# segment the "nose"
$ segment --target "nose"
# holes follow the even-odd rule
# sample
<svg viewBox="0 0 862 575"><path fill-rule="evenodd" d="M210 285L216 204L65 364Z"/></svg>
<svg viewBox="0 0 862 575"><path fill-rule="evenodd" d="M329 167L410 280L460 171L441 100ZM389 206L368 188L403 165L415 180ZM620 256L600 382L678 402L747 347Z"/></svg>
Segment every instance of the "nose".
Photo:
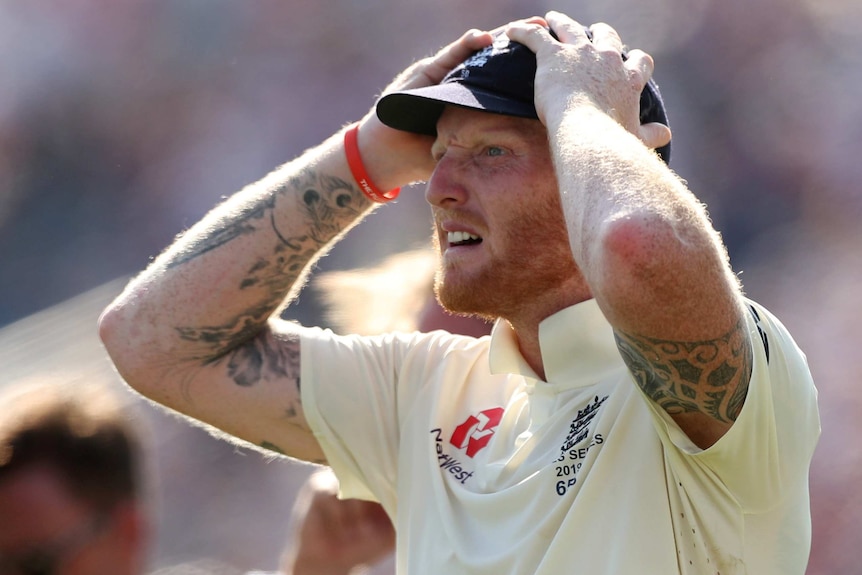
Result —
<svg viewBox="0 0 862 575"><path fill-rule="evenodd" d="M449 207L454 204L459 204L467 201L468 194L463 182L463 175L459 173L458 164L455 159L444 156L437 163L426 185L425 194L426 201L432 206L441 207Z"/></svg>

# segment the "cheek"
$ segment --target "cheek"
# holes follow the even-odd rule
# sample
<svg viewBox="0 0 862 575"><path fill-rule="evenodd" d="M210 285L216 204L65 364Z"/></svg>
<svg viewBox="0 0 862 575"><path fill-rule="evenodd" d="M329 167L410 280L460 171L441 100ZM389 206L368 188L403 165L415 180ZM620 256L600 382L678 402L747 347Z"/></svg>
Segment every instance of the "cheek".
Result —
<svg viewBox="0 0 862 575"><path fill-rule="evenodd" d="M544 243L550 237L557 239L562 235L567 236L567 232L559 195L555 187L547 186L526 187L501 207L508 212L509 229L530 229L534 231L522 239L530 243Z"/></svg>

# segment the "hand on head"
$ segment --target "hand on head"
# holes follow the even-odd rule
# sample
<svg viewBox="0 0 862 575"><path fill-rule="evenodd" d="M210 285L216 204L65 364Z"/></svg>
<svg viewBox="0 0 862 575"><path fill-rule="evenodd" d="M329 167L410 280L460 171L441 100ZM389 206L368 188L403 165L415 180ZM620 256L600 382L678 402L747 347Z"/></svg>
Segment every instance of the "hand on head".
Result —
<svg viewBox="0 0 862 575"><path fill-rule="evenodd" d="M537 118L552 129L572 106L589 106L610 117L640 139L648 148L659 149L669 143L671 135L657 86L650 82L654 65L652 58L641 50L626 51L618 33L607 24L599 23L587 28L559 12L549 12L545 18L533 17L511 23L489 32L471 30L436 54L411 66L386 89L373 114L366 115L361 128L369 145L361 154L372 171L371 178L383 188L400 186L413 181L428 179L434 167L430 152L433 141L434 125L442 109L428 104L427 99L509 115ZM500 36L504 34L518 44L497 46ZM507 108L496 102L517 100L517 106ZM459 85L475 94L469 96L452 89ZM469 58L483 49L488 54L480 58ZM667 148L659 151L667 162L669 152Z"/></svg>
<svg viewBox="0 0 862 575"><path fill-rule="evenodd" d="M373 107L360 122L359 145L364 163L372 179L383 189L390 189L414 182L426 180L434 168L430 152L434 137L392 129L379 121ZM473 29L466 32L456 41L444 47L434 55L414 63L393 80L383 93L434 85L440 82L447 73L474 52L490 44L493 40L489 33Z"/></svg>
<svg viewBox="0 0 862 575"><path fill-rule="evenodd" d="M549 28L535 22L516 21L505 28L509 38L530 48L536 55L535 104L540 119L546 126L572 105L590 104L610 116L652 148L658 148L670 142L670 129L665 125L657 123L640 124L640 96L651 77L654 69L653 59L641 50L626 51L623 58L624 45L616 30L604 23L594 24L588 28L559 12L549 12L546 17Z"/></svg>
<svg viewBox="0 0 862 575"><path fill-rule="evenodd" d="M371 178L382 188L389 189L418 181L426 181L433 168L430 150L434 137L390 128L379 121L376 111L373 107L360 123L360 146L365 165L370 167ZM416 62L401 73L383 90L383 95L398 91L437 85L453 69L475 52L492 44L495 36L505 31L505 25L491 31L469 30L455 41L443 47L435 54ZM542 17L532 17L518 22L525 24L548 25Z"/></svg>

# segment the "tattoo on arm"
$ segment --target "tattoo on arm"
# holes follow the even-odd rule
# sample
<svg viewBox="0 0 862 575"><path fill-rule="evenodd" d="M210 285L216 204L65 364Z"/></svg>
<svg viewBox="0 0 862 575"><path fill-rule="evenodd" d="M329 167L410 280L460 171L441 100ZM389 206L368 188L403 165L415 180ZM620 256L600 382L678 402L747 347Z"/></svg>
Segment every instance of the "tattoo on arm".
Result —
<svg viewBox="0 0 862 575"><path fill-rule="evenodd" d="M264 381L275 382L279 385L291 386L296 392L289 397L287 405L283 407L283 414L286 422L300 428L304 431L310 430L302 418L300 343L299 335L294 334L280 335L267 330L240 345L221 356L204 361L205 365L220 366L237 387L252 387ZM276 452L275 445L260 445ZM191 401L186 384L182 391Z"/></svg>
<svg viewBox="0 0 862 575"><path fill-rule="evenodd" d="M317 242L318 247L333 238L343 227L345 217L348 222L355 218L368 203L357 187L339 178L317 173L310 169L305 169L282 186L254 202L249 203L223 219L220 226L176 255L167 264L168 268L179 266L242 236L256 232L264 222L269 222L283 244L294 251L300 251L303 243L310 238ZM309 217L310 235L288 238L284 237L276 228L274 220L275 203L279 197L296 190L301 190L303 208Z"/></svg>
<svg viewBox="0 0 862 575"><path fill-rule="evenodd" d="M300 390L300 344L298 335L279 336L269 331L264 331L232 349L222 356L203 360L205 365L224 365L228 375L236 385L243 387L253 386L264 380L289 380L295 382L298 397Z"/></svg>
<svg viewBox="0 0 862 575"><path fill-rule="evenodd" d="M734 328L718 339L693 342L668 341L615 331L617 345L626 364L645 394L671 415L699 411L721 422L732 422L736 420L744 404L752 369L753 355L745 321L741 319Z"/></svg>
<svg viewBox="0 0 862 575"><path fill-rule="evenodd" d="M253 306L241 311L228 321L211 326L179 326L175 329L183 340L200 343L203 347L199 359L205 364L228 353L237 364L245 362L246 378L236 377L237 382L254 380L255 363L265 354L264 344L254 341L268 319L279 307L306 267L321 252L322 248L359 217L369 202L357 187L341 179L305 169L275 190L223 219L219 227L174 256L166 266L176 267L195 259L238 238L270 229L277 237L270 255L252 261L237 287L239 291L254 289L260 294ZM306 225L297 235L284 234L276 225L276 200L292 191L298 198L297 208L303 213Z"/></svg>
<svg viewBox="0 0 862 575"><path fill-rule="evenodd" d="M229 217L224 219L220 227L210 232L206 236L192 244L174 256L167 264L167 268L174 268L199 257L239 237L253 233L258 229L258 221L263 219L268 211L272 211L277 196L273 194L262 198L258 202L247 205Z"/></svg>

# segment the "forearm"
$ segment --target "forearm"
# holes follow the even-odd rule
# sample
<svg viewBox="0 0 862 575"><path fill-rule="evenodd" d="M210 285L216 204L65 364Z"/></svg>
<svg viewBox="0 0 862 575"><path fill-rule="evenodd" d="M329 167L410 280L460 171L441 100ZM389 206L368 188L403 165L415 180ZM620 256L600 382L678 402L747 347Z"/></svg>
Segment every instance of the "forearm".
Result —
<svg viewBox="0 0 862 575"><path fill-rule="evenodd" d="M694 443L704 449L722 437L739 414L746 395L751 366L751 354L740 289L718 235L712 227L702 205L685 186L654 154L612 121L590 110L567 117L555 139L560 158L558 172L573 254L599 306L614 328L620 352L643 392L671 415ZM584 133L594 138L587 144Z"/></svg>
<svg viewBox="0 0 862 575"><path fill-rule="evenodd" d="M184 360L206 361L216 358L255 335L300 287L307 268L345 231L367 214L372 204L360 191L348 170L339 134L229 198L180 237L142 273L132 281L102 317L103 338L115 357L125 351L145 362L161 356Z"/></svg>
<svg viewBox="0 0 862 575"><path fill-rule="evenodd" d="M561 112L549 133L574 257L594 295L616 327L643 333L698 337L694 330L712 333L724 327L711 322L681 321L688 315L701 315L701 311L690 307L708 301L731 313L722 319L717 313L714 320L719 323L731 321L738 306L738 287L727 262L726 252L710 223L703 206L679 178L664 165L654 152L610 117L593 107L585 104ZM667 325L693 327L692 333L668 333Z"/></svg>

